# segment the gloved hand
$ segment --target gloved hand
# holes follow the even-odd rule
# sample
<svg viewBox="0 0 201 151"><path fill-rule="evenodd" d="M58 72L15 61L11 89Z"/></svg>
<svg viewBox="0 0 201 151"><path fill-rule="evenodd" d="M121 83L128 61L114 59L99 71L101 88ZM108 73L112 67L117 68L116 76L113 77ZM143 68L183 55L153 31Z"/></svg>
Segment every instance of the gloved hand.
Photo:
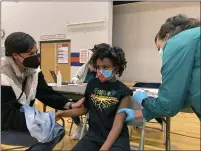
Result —
<svg viewBox="0 0 201 151"><path fill-rule="evenodd" d="M139 90L138 90L133 94L132 99L132 100L137 102L137 103L141 105L143 99L148 98L147 92Z"/></svg>
<svg viewBox="0 0 201 151"><path fill-rule="evenodd" d="M130 121L136 117L133 109L125 108L121 108L123 109L120 109L116 112L119 114L123 112L125 112L127 115L125 121L125 122L129 122Z"/></svg>

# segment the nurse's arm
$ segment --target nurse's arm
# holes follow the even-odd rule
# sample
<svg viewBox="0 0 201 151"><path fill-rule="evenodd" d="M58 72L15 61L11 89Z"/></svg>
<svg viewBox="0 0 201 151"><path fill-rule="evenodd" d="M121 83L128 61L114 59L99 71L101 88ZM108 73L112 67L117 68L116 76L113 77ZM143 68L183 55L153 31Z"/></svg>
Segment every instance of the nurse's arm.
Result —
<svg viewBox="0 0 201 151"><path fill-rule="evenodd" d="M144 118L148 121L156 117L172 117L177 114L184 105L184 101L186 97L191 77L192 70L193 66L195 49L187 46L182 46L174 48L174 47L167 46L165 50L166 52L170 51L174 52L172 54L167 57L166 57L164 53L163 64L161 71L162 73L162 83L159 89L158 96L158 98L148 98L144 100L144 107L142 110ZM174 51L170 50L172 49L176 49ZM190 49L192 50L187 50Z"/></svg>
<svg viewBox="0 0 201 151"><path fill-rule="evenodd" d="M113 126L105 142L101 148L100 150L110 150L110 149L119 136L122 130L125 118L126 118L126 113L123 112L119 114L117 113L116 112L115 118L113 124ZM119 106L118 110L122 108L130 108L131 106L131 97L129 96L127 96L123 98Z"/></svg>

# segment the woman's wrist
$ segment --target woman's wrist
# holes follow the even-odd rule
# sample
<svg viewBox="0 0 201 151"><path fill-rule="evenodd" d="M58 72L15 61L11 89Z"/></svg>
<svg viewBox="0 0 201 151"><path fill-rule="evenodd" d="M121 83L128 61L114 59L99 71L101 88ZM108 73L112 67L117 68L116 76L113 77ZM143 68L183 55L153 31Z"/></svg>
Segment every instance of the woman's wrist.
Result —
<svg viewBox="0 0 201 151"><path fill-rule="evenodd" d="M70 104L72 107L72 102L68 102L64 105L64 109L68 110L69 108L70 110Z"/></svg>

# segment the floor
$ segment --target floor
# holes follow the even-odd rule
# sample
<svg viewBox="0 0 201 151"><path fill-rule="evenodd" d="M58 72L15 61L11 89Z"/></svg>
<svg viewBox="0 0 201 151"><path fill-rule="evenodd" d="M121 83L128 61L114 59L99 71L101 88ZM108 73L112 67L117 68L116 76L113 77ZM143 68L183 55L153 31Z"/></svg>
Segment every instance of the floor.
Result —
<svg viewBox="0 0 201 151"><path fill-rule="evenodd" d="M200 150L200 124L194 114L180 113L177 116L171 119L172 124L171 125L171 150ZM161 126L158 124L153 120L152 123L148 123L146 124L145 137L145 150L165 150L163 131L161 131ZM73 141L68 135L70 124L71 119L66 119L66 131L67 133L64 139L55 149L56 150L70 150L74 146L77 141ZM133 146L137 146L139 145L140 135L141 130L139 129L133 129L133 133L131 139L131 145ZM74 130L77 126L73 126ZM131 127L129 127L129 130L131 130Z"/></svg>
<svg viewBox="0 0 201 151"><path fill-rule="evenodd" d="M195 114L185 113L179 113L178 115L172 118L171 119L171 150L200 150L200 123ZM163 131L161 130L161 126L153 120L151 122L146 124L145 137L145 150L165 150ZM77 141L71 140L72 139L68 136L70 125L71 119L69 118L65 118L66 125L65 130L66 128L66 135L62 141L56 146L55 150L71 150L74 145L75 145ZM139 145L140 135L140 129L133 129L133 134L132 135L130 144L133 146L137 146ZM36 106L36 107L41 110L43 105L38 102L37 101ZM74 124L72 132L73 131L77 128ZM133 128L129 126L129 131ZM11 147L3 146L5 148L9 148Z"/></svg>
<svg viewBox="0 0 201 151"><path fill-rule="evenodd" d="M200 150L200 122L197 118L195 114L185 113L180 113L176 116L172 118L171 119L171 150ZM152 122L146 124L145 135L145 150L163 150L165 149L163 132L160 125L154 120L150 121ZM66 124L66 135L62 142L56 146L55 150L70 150L75 145L77 141L72 140L68 135L71 122L71 118L65 118ZM135 129L134 127L133 132L131 139L131 145L134 146L139 146L140 137L141 131L140 129ZM73 128L72 132L76 129L76 125L74 125ZM129 126L129 130L133 129Z"/></svg>

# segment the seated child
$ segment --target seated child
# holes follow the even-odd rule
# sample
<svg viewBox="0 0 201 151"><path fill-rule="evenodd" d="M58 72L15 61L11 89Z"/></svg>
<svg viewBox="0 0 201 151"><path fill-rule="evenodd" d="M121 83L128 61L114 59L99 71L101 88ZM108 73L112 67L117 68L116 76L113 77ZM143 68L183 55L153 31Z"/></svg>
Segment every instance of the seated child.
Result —
<svg viewBox="0 0 201 151"><path fill-rule="evenodd" d="M85 114L89 111L89 130L81 140L74 146L73 151L87 150L92 151L106 150L115 151L126 150L130 150L128 129L124 121L126 114L124 113L117 114L117 110L123 108L131 108L131 101L132 91L126 86L121 82L116 79L116 75L121 76L126 66L126 62L125 55L122 49L117 47L111 47L110 45L102 43L94 46L94 53L92 57L92 61L97 70L98 79L97 77L89 81L85 93L85 101L81 108L71 109L72 110L61 111L57 113L57 119L60 117L74 117L79 116Z"/></svg>

